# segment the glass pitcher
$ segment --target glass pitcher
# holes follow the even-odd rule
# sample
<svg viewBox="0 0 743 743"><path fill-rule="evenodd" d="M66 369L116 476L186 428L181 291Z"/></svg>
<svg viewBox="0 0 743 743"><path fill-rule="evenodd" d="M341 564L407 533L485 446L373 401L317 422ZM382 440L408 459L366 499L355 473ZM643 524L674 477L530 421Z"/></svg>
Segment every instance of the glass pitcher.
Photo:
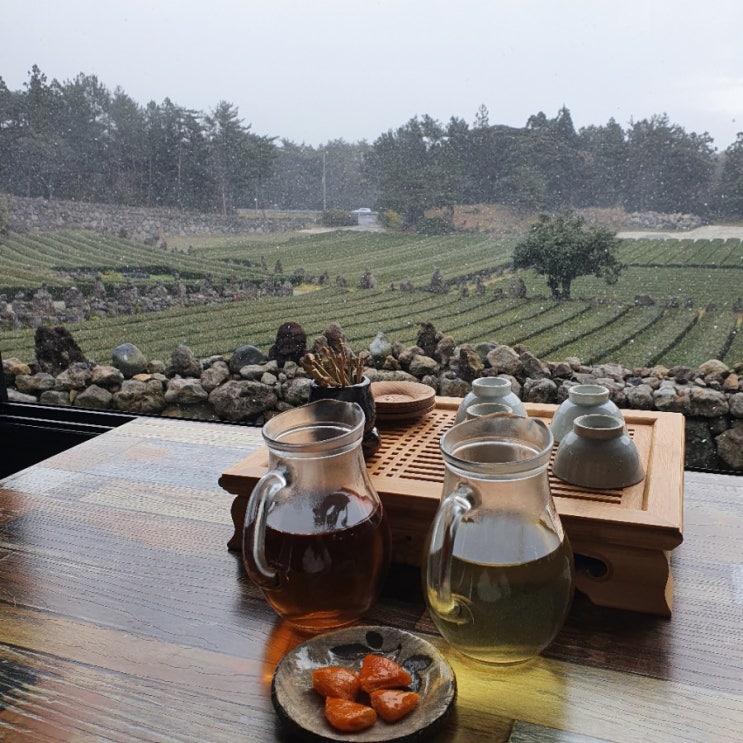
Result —
<svg viewBox="0 0 743 743"><path fill-rule="evenodd" d="M553 443L549 427L539 419L499 416L476 419L453 426L439 442L446 469L443 496L427 538L422 573L426 602L434 624L449 643L464 654L481 661L498 664L514 664L535 656L553 640L564 623L573 596L573 555L550 493L547 469Z"/></svg>
<svg viewBox="0 0 743 743"><path fill-rule="evenodd" d="M369 480L361 450L365 419L364 412L358 404L332 400L321 400L280 414L267 422L261 431L269 453L269 471L258 481L249 498L243 532L243 560L247 572L279 615L301 631L318 632L352 623L368 610L380 592L390 561L390 533L380 498Z"/></svg>

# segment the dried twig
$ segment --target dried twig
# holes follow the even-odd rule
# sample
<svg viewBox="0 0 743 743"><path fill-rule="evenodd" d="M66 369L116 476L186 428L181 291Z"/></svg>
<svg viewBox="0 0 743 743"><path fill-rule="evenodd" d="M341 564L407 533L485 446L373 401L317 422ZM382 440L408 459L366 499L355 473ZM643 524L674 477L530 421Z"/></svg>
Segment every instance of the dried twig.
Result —
<svg viewBox="0 0 743 743"><path fill-rule="evenodd" d="M360 383L363 378L363 361L360 357L356 357L342 350L336 351L329 347L321 347L316 354L306 353L302 358L300 362L307 374L319 385L325 387L341 387L350 386Z"/></svg>

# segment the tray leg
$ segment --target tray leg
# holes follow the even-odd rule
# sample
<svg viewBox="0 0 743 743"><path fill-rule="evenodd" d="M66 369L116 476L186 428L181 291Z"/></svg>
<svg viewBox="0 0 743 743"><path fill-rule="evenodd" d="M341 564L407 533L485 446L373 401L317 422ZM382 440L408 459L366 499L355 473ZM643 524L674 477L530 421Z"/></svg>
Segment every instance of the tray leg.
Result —
<svg viewBox="0 0 743 743"><path fill-rule="evenodd" d="M234 533L227 544L229 550L240 552L242 551L242 533L249 496L246 492L237 495L233 501L231 508L231 515L234 527Z"/></svg>
<svg viewBox="0 0 743 743"><path fill-rule="evenodd" d="M607 567L605 573L597 577L587 570L576 570L575 588L586 595L594 604L670 617L673 603L673 579L670 568L670 551L652 550L615 545L598 545L572 541L574 553L600 561Z"/></svg>

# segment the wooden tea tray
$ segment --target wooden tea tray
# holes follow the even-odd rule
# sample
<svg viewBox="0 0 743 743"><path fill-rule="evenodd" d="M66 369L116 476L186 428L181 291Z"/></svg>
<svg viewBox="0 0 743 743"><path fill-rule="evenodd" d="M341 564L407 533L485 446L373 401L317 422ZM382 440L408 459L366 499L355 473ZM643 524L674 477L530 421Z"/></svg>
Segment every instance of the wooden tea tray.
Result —
<svg viewBox="0 0 743 743"><path fill-rule="evenodd" d="M622 410L627 426L639 452L647 476L638 484L619 490L586 490L554 478L550 462L549 479L555 503L576 556L576 587L598 605L671 616L674 583L670 567L670 551L682 542L683 512L684 417L680 414L649 411ZM439 447L440 436L452 425L461 399L439 397L435 409L419 420L399 424L380 422L381 447L367 463L369 475L385 506L392 530L393 562L419 566L426 534L439 503L445 469ZM268 451L262 447L223 473L218 484L236 497L231 507L235 531L228 548L240 551L242 527L249 494L268 466ZM526 404L528 415L550 422L556 405Z"/></svg>

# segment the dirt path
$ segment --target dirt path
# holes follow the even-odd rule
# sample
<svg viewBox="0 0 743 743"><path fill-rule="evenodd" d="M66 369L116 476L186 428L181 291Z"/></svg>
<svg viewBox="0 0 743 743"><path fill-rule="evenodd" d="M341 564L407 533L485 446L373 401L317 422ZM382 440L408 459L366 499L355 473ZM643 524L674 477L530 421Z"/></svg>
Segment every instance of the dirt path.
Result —
<svg viewBox="0 0 743 743"><path fill-rule="evenodd" d="M723 239L732 238L743 239L743 226L729 225L708 225L686 231L670 231L666 232L650 231L622 231L617 233L617 238L641 239L645 238L666 239Z"/></svg>
<svg viewBox="0 0 743 743"><path fill-rule="evenodd" d="M731 238L743 240L743 225L706 225L692 230L664 231L636 231L630 230L617 232L617 237L631 239L690 239L694 240L703 239L726 239ZM367 231L384 232L384 228L378 225L361 225L350 227L324 227L318 226L304 229L299 232L303 234L317 234L339 230L354 231Z"/></svg>

